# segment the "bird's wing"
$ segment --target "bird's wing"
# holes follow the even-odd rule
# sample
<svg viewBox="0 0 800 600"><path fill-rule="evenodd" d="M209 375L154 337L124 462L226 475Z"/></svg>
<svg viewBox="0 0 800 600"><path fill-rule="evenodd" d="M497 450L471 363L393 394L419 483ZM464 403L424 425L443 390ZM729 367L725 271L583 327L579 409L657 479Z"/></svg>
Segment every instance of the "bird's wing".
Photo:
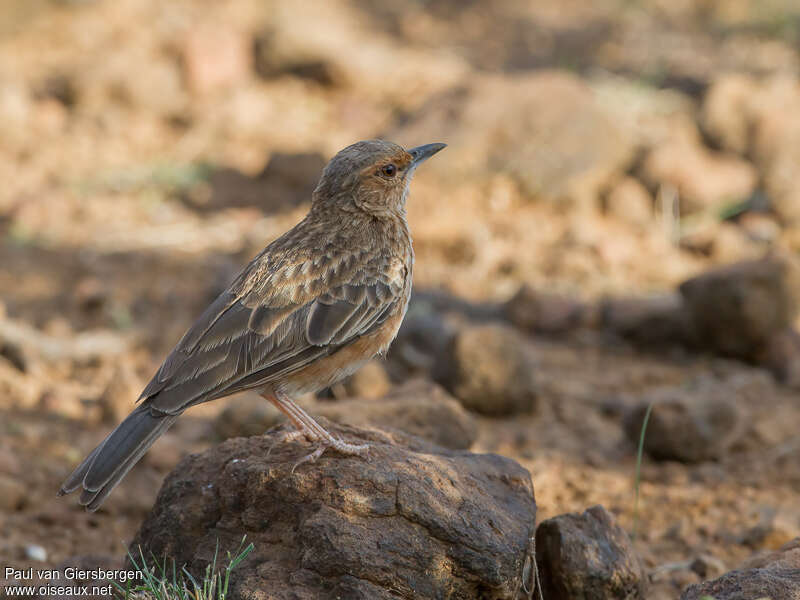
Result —
<svg viewBox="0 0 800 600"><path fill-rule="evenodd" d="M355 252L323 270L302 261L265 269L248 284L247 270L233 285L212 303L170 354L140 396L157 412L164 414L178 414L189 406L265 384L295 371L371 331L383 322L402 298L407 273L400 260L392 257L367 257L366 253Z"/></svg>

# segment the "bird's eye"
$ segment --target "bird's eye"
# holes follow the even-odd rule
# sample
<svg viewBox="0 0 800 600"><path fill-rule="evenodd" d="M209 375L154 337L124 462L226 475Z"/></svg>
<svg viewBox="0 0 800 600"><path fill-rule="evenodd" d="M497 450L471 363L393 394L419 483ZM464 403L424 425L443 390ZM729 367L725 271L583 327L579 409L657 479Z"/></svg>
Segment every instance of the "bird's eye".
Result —
<svg viewBox="0 0 800 600"><path fill-rule="evenodd" d="M395 175L397 171L397 167L393 164L387 164L381 168L381 172L386 176L388 177L392 177Z"/></svg>

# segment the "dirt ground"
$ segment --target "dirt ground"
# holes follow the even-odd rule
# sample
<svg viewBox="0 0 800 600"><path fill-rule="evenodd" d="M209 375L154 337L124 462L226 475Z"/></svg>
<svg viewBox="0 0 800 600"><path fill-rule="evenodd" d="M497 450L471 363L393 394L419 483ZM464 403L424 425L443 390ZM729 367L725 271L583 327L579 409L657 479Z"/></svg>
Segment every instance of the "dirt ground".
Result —
<svg viewBox="0 0 800 600"><path fill-rule="evenodd" d="M216 443L212 425L226 401L192 410L159 442L96 514L84 513L73 498L55 498L60 481L126 412L174 342L252 255L302 217L323 164L339 148L359 139L385 136L407 146L443 140L450 147L416 175L408 208L416 249L415 289L443 291L471 303L504 303L523 285L593 303L607 297L643 297L672 290L685 279L721 264L800 249L800 197L791 185L800 151L800 10L791 0L493 2L334 0L330 2L98 0L5 0L0 7L0 436L0 566L52 566L77 555L120 556L155 499L160 483L182 456ZM531 337L537 358L538 408L532 415L479 419L480 435L472 451L501 453L517 460L532 473L540 519L602 503L632 533L651 580L649 598L676 598L685 586L734 568L756 552L774 549L800 534L800 415L796 391L759 366L689 349L638 347L596 328ZM637 522L634 518L635 447L621 426L625 412L660 388L689 388L701 380L735 402L743 431L722 455L694 463L644 458Z"/></svg>

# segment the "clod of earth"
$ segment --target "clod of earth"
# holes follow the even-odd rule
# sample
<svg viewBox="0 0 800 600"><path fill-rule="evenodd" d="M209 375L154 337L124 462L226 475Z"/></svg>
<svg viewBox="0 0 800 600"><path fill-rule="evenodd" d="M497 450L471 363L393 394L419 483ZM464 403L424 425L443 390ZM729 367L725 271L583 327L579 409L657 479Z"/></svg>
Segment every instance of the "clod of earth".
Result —
<svg viewBox="0 0 800 600"><path fill-rule="evenodd" d="M536 508L530 474L514 461L500 456L442 449L422 440L400 434L340 426L322 420L335 436L372 443L366 458L325 454L317 463L291 467L310 450L302 442L280 444L278 431L258 437L232 439L204 453L187 457L166 480L151 511L133 542L132 549L169 557L199 575L213 557L218 540L222 551L235 549L245 533L256 548L236 570L230 598L307 599L325 597L384 599L392 598L513 599L522 588L530 589L530 565Z"/></svg>

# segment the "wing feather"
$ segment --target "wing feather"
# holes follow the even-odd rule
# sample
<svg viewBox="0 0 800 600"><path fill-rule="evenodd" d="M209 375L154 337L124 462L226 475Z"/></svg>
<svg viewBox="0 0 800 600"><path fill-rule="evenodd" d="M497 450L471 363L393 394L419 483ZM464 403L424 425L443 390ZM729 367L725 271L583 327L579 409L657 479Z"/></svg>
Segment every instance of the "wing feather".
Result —
<svg viewBox="0 0 800 600"><path fill-rule="evenodd" d="M189 406L262 385L291 373L336 350L381 324L403 297L404 280L390 279L387 273L398 273L373 260L366 263L361 252L339 261L330 261L324 272L316 265L307 269L296 263L286 263L269 274L269 280L283 283L272 288L260 281L258 287L234 285L217 298L183 337L145 389L141 397L155 410L168 415L178 415ZM294 273L304 273L305 277L291 291L285 288Z"/></svg>

